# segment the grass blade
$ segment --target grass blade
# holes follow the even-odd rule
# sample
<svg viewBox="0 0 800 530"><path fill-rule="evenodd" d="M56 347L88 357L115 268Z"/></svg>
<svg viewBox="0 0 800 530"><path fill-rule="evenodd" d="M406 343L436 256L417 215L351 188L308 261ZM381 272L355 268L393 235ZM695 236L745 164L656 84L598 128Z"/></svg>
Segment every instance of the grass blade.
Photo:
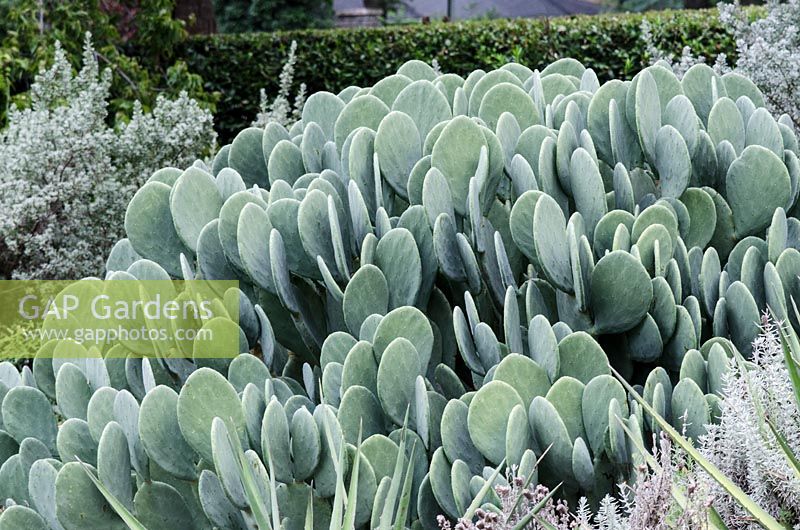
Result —
<svg viewBox="0 0 800 530"><path fill-rule="evenodd" d="M635 448L645 460L648 466L656 472L661 472L661 466L653 455L642 444L639 438L635 436L628 426L619 415L615 415L616 419L625 433L633 444Z"/></svg>
<svg viewBox="0 0 800 530"><path fill-rule="evenodd" d="M90 479L100 492L115 512L131 530L147 530L145 526L139 522L131 512L97 479L89 466L76 457L76 459Z"/></svg>
<svg viewBox="0 0 800 530"><path fill-rule="evenodd" d="M719 530L728 530L728 528L717 511L712 505L708 509L708 520L710 527Z"/></svg>
<svg viewBox="0 0 800 530"><path fill-rule="evenodd" d="M272 526L269 521L269 516L267 508L263 503L263 500L248 460L243 451L238 436L231 435L231 431L227 426L234 424L231 417L230 424L226 424L228 441L233 451L242 472L242 482L248 503L252 511L253 516L259 529L264 530L272 530ZM277 500L273 498L273 518L279 522L279 517L277 511ZM268 451L267 455L269 468L268 472L272 481L273 475L271 457ZM270 485L271 492L274 498L274 479Z"/></svg>
<svg viewBox="0 0 800 530"><path fill-rule="evenodd" d="M341 524L342 520L344 507L347 502L347 493L344 486L344 457L346 449L346 445L343 441L340 445L337 459L334 460L336 477L335 495L332 504L332 512L329 530L338 530L342 528ZM323 421L329 446L332 452L334 447L333 438L328 421L327 415Z"/></svg>
<svg viewBox="0 0 800 530"><path fill-rule="evenodd" d="M342 526L343 530L355 530L355 522L357 498L357 494L361 453L360 454L361 447L362 425L360 425L357 445L355 454L353 467L351 471L351 477L348 495L347 507L345 513L343 524Z"/></svg>
<svg viewBox="0 0 800 530"><path fill-rule="evenodd" d="M326 437L331 453L331 458L334 465L334 469L337 474L337 478L343 472L341 464L338 458L333 457L333 451L335 447L334 440L329 422L330 417L326 414L323 420L324 428ZM343 440L341 445L344 445Z"/></svg>
<svg viewBox="0 0 800 530"><path fill-rule="evenodd" d="M395 504L400 488L400 482L403 472L403 462L405 458L405 449L406 427L408 423L409 410L407 407L403 427L401 431L399 448L391 483L380 518L380 530L389 530L391 527L391 523L394 513Z"/></svg>
<svg viewBox="0 0 800 530"><path fill-rule="evenodd" d="M545 530L558 530L555 526L539 517L538 515L534 515L534 517L537 521L538 524L542 526Z"/></svg>
<svg viewBox="0 0 800 530"><path fill-rule="evenodd" d="M656 459L644 446L641 442L640 438L636 437L625 422L617 414L616 418L624 431L633 444L634 447L641 455L645 460L648 466L656 473L660 473L662 468ZM717 530L728 530L728 528L722 520L718 513L713 507L708 507L708 520L709 528ZM687 508L687 500L683 492L679 490L677 486L673 484L671 491L672 496L676 503L684 510Z"/></svg>
<svg viewBox="0 0 800 530"><path fill-rule="evenodd" d="M537 460L535 464L531 470L522 486L523 491L529 486L532 481L534 474L538 468L539 465L552 446L551 444L544 450ZM515 502L513 508L509 513L515 513L522 501L522 496L519 496Z"/></svg>
<svg viewBox="0 0 800 530"><path fill-rule="evenodd" d="M467 520L471 520L477 510L481 505L484 498L492 486L500 471L505 465L506 460L504 458L489 478L480 489L477 495L468 508L463 518Z"/></svg>
<svg viewBox="0 0 800 530"><path fill-rule="evenodd" d="M796 357L800 352L800 342L795 331L787 321L784 326L780 325L778 326L785 363L794 389L796 403L799 411L800 409L800 362ZM794 312L800 322L800 313L793 297L791 300Z"/></svg>
<svg viewBox="0 0 800 530"><path fill-rule="evenodd" d="M796 402L799 410L800 410L800 367L798 367L797 361L794 359L790 349L788 341L784 337L784 332L782 329L781 334L781 342L786 366L794 389Z"/></svg>
<svg viewBox="0 0 800 530"><path fill-rule="evenodd" d="M277 496L277 487L272 459L271 455L268 451L269 478L270 480L269 486L270 490L270 498L272 510L273 523L276 529L280 528L280 517Z"/></svg>
<svg viewBox="0 0 800 530"><path fill-rule="evenodd" d="M800 479L800 461L792 450L783 434L779 432L773 421L768 419L766 423L772 432L781 448L787 460L793 469L797 478Z"/></svg>
<svg viewBox="0 0 800 530"><path fill-rule="evenodd" d="M313 483L309 490L309 498L307 506L304 528L304 530L314 530L314 525L313 496Z"/></svg>
<svg viewBox="0 0 800 530"><path fill-rule="evenodd" d="M559 483L556 487L551 490L547 495L532 508L530 512L520 519L514 527L512 527L512 530L524 530L531 521L536 515L547 503L554 495L563 483Z"/></svg>
<svg viewBox="0 0 800 530"><path fill-rule="evenodd" d="M749 513L760 526L769 530L787 530L768 513L756 503L740 488L727 477L711 462L695 449L690 441L683 436L639 395L615 369L611 367L612 372L629 393L674 441L730 495Z"/></svg>
<svg viewBox="0 0 800 530"><path fill-rule="evenodd" d="M413 479L414 469L413 469L416 446L416 440L411 451L410 456L406 470L406 473L398 505L395 521L394 530L402 530L405 528L405 524L408 514L411 497L411 490Z"/></svg>
<svg viewBox="0 0 800 530"><path fill-rule="evenodd" d="M329 528L331 530L337 530L341 528L344 506L347 501L346 498L347 496L344 485L343 474L340 470L344 468L344 458L345 446L343 443L340 447L338 459L339 465L337 470L336 479L335 494L332 503L332 509L331 522Z"/></svg>

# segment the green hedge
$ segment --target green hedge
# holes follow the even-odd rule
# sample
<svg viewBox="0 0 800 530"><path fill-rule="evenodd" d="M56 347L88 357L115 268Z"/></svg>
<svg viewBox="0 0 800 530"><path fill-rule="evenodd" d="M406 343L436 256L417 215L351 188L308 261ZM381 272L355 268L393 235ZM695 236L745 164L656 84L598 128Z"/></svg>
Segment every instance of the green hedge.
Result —
<svg viewBox="0 0 800 530"><path fill-rule="evenodd" d="M325 90L336 92L350 85L366 86L394 71L405 61L413 58L429 61L436 57L443 71L463 74L478 68L492 68L509 60L515 60L532 67L539 67L565 55L575 57L594 69L601 79L627 76L646 62L644 46L640 38L640 26L644 17L651 22L656 39L662 48L679 54L686 44L704 56L715 56L721 52L733 55L735 48L733 40L719 22L716 9L696 11L666 11L643 14L613 14L545 19L524 19L422 24L374 28L235 34L194 37L187 42L184 53L191 71L201 75L208 90L221 92L217 121L222 140L226 141L254 118L258 105L260 88L272 93L277 90L278 76L292 39L298 41L298 65L294 80L306 83L310 92Z"/></svg>

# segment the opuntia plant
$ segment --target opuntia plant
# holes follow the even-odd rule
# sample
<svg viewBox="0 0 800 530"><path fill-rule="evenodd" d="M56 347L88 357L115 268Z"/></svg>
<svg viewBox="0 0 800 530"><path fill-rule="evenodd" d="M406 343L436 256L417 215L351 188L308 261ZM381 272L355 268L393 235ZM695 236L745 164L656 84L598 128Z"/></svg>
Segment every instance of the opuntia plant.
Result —
<svg viewBox="0 0 800 530"><path fill-rule="evenodd" d="M633 477L643 455L635 449L662 429L612 375L612 366L673 426L695 440L718 418L721 385L732 351L748 357L765 308L795 323L790 301L800 293L800 222L795 209L800 186L797 139L788 119L771 117L755 84L736 74L720 76L704 64L693 67L680 81L663 65L650 66L628 81L599 82L595 73L573 59L561 59L538 72L516 63L466 76L439 73L415 60L373 86L310 95L298 124L245 129L208 164L159 170L137 193L126 210L125 234L108 257L106 279L238 280L239 350L212 360L198 350L146 358L123 343L107 344L100 355L52 359L57 344L45 345L29 370L0 364L0 498L21 508L3 512L32 526L87 529L125 527L111 499L147 528L334 528L339 520L355 527L439 528L438 515L455 519L500 502L494 490L510 468L566 498L586 497L594 504Z"/></svg>

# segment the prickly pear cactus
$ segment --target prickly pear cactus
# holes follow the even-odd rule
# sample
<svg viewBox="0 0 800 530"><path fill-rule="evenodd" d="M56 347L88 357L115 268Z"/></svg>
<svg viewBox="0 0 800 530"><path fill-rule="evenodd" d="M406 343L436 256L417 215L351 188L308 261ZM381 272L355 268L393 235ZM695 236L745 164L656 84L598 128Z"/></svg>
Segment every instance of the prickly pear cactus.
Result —
<svg viewBox="0 0 800 530"><path fill-rule="evenodd" d="M541 483L597 501L630 476L657 426L624 391L610 367L627 378L654 408L693 438L716 420L725 372L735 349L748 357L762 311L771 308L779 318L794 319L790 298L800 296L799 145L790 120L770 115L756 86L740 76L721 76L699 64L679 80L665 65L652 65L628 81L599 82L594 72L572 59L561 59L539 72L515 63L461 77L413 60L373 86L311 95L297 125L245 129L208 164L159 170L135 195L125 217L126 234L107 259L107 279L163 278L239 280L239 349L229 359L139 357L118 344L116 354L50 359L44 350L29 370L0 364L0 499L9 499L0 525L81 529L125 527L88 473L147 527L253 529L265 514L251 494L253 487L269 501L269 522L285 528L332 528L341 517L341 484L356 484L358 501L347 515L357 528L393 524L398 492L407 488L413 500L399 525L437 529L436 515L458 518L475 502L500 502L484 485L504 480L493 468L509 466Z"/></svg>

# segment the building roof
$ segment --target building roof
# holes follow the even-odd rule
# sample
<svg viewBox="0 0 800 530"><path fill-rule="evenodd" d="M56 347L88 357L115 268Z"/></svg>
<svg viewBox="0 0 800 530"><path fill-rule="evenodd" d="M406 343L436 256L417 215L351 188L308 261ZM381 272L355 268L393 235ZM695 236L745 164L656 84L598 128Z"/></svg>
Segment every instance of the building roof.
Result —
<svg viewBox="0 0 800 530"><path fill-rule="evenodd" d="M599 12L601 7L598 3L585 0L453 0L454 19L472 18L488 15L503 18L528 17L548 17L582 13L591 14ZM420 18L424 17L439 18L444 16L447 11L447 0L402 0L406 16L413 18ZM334 0L334 7L336 11L352 9L363 7L363 0Z"/></svg>

